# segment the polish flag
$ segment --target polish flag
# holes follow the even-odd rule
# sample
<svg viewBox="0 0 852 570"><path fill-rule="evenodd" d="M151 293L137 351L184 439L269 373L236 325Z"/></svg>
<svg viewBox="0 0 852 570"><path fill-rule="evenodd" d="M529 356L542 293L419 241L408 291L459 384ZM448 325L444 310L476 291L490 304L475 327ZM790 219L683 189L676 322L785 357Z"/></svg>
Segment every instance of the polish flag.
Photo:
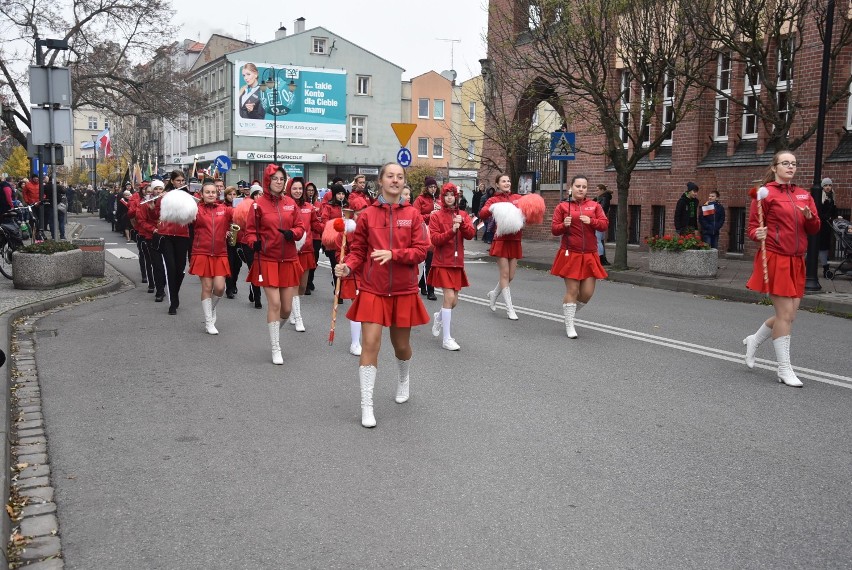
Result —
<svg viewBox="0 0 852 570"><path fill-rule="evenodd" d="M104 150L104 157L108 156L112 154L111 149L111 142L110 133L108 128L106 128L97 136L96 143L96 150Z"/></svg>
<svg viewBox="0 0 852 570"><path fill-rule="evenodd" d="M713 205L703 205L702 208L702 212L703 216L710 216L715 214L715 206Z"/></svg>

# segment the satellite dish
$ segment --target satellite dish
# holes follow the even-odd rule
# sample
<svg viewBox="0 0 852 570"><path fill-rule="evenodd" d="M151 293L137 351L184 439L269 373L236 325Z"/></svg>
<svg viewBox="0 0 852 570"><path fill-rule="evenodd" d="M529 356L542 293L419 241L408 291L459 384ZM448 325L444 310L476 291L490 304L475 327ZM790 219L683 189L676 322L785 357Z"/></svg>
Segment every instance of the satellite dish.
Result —
<svg viewBox="0 0 852 570"><path fill-rule="evenodd" d="M452 82L454 82L457 77L457 73L456 71L451 69L452 70L446 70L442 71L440 75Z"/></svg>

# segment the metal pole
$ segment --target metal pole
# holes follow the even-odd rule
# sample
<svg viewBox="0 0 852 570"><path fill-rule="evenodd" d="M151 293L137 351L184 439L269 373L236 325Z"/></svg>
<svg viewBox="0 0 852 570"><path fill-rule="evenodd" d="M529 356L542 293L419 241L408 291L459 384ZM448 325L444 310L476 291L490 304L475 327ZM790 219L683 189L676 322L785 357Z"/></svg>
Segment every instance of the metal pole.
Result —
<svg viewBox="0 0 852 570"><path fill-rule="evenodd" d="M273 163L277 163L277 104L277 85L278 73L273 68L273 103L274 125L273 161Z"/></svg>
<svg viewBox="0 0 852 570"><path fill-rule="evenodd" d="M97 196L97 174L96 170L97 166L97 148L96 143L97 135L93 134L92 136L93 148L93 157L92 161L93 171L93 190Z"/></svg>
<svg viewBox="0 0 852 570"><path fill-rule="evenodd" d="M819 204L822 198L822 189L821 185L824 141L825 121L829 74L829 68L835 6L835 0L828 0L826 7L826 27L824 39L822 66L818 111L814 163L813 184L810 191L815 203ZM818 277L818 267L819 235L808 236L808 246L806 260L806 279L805 290L811 292L822 290Z"/></svg>
<svg viewBox="0 0 852 570"><path fill-rule="evenodd" d="M52 221L52 230L51 235L52 239L56 239L57 234L61 235L59 225L58 206L59 206L57 193L55 159L55 149L54 140L55 136L54 129L54 119L53 88L52 73L48 72L48 79L47 83L49 107L48 106L49 116L49 139L50 143L51 185Z"/></svg>
<svg viewBox="0 0 852 570"><path fill-rule="evenodd" d="M38 165L36 174L38 175L39 187L39 229L42 233L45 228L44 211L44 207L42 203L44 199L44 189L42 176L43 162L43 151L42 153L43 146L39 145L38 148Z"/></svg>

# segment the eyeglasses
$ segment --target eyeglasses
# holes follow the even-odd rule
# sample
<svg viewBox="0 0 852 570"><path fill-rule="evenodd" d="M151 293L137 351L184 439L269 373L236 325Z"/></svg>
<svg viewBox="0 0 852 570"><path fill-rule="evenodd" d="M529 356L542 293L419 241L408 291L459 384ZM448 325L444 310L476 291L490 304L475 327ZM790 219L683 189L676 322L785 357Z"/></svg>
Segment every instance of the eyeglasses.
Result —
<svg viewBox="0 0 852 570"><path fill-rule="evenodd" d="M779 164L784 167L797 167L797 162L793 161L782 161L778 163L775 164Z"/></svg>
<svg viewBox="0 0 852 570"><path fill-rule="evenodd" d="M282 177L273 177L272 176L271 181L275 181L282 182L286 179Z"/></svg>

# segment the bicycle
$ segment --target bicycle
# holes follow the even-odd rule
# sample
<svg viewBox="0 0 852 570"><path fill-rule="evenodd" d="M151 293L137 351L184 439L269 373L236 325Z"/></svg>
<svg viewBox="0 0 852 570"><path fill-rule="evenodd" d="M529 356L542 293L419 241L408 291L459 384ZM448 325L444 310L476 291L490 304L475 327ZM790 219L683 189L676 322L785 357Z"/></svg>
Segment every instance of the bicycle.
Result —
<svg viewBox="0 0 852 570"><path fill-rule="evenodd" d="M0 223L0 273L8 279L13 279L13 267L12 262L13 252L24 246L24 236L21 225L26 222L21 222L16 218L19 214L28 213L30 218L32 217L30 206L24 206L11 209L3 215L3 219Z"/></svg>

